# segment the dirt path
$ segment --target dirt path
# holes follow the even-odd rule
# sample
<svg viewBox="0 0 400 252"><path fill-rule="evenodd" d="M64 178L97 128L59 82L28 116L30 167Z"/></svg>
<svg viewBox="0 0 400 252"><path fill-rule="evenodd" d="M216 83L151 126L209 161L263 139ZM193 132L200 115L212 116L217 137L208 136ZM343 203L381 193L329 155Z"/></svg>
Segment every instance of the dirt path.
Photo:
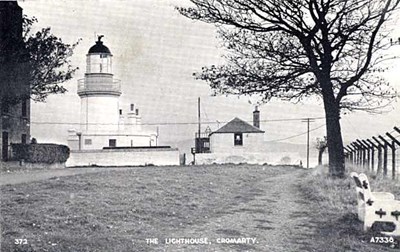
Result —
<svg viewBox="0 0 400 252"><path fill-rule="evenodd" d="M120 182L116 174L111 174L116 182L121 183L121 187L128 191L141 191L145 197L154 198L159 204L144 201L139 204L157 205L160 209L152 212L159 214L158 218L170 221L171 227L166 223L161 223L160 232L148 230L150 238L155 234L163 234L157 238L202 238L207 237L210 243L205 245L167 244L161 240L159 245L154 246L143 244L132 245L132 248L146 249L141 251L266 251L280 252L303 251L317 251L313 239L314 225L310 220L309 213L312 209L311 203L302 199L303 196L298 187L301 181L305 171L300 169L282 168L282 173L274 171L268 172L257 178L256 173L244 174L240 172L234 174L244 176L229 180L236 186L221 187L217 190L233 190L229 195L229 204L222 207L224 201L220 198L215 199L216 204L207 204L217 208L194 211L195 216L190 216L193 224L176 228L176 224L181 221L162 215L183 205L178 201L169 209L161 206L176 197L187 194L186 190L174 187L182 186L180 182L160 188L155 188L154 173L161 172L156 169L149 170L136 178L141 178L144 182L137 180L139 188L132 184ZM0 184L14 184L47 179L62 176L70 176L80 174L132 169L133 168L75 168L71 169L44 171L34 171L23 173L1 174ZM189 187L184 182L197 175L204 182L209 182L207 175L212 169L190 171L183 168L178 172L185 175L182 182L184 186ZM156 194L145 190L148 186L150 191L162 189L170 190L176 194L164 199ZM246 244L228 244L220 242L228 238L250 238ZM155 216L146 216L146 206L140 205L144 213L138 217L147 223L153 223L149 219ZM215 176L221 179L233 172L229 169L222 168L223 172L215 172ZM163 168L164 175L170 179L177 179L168 173L174 174L176 168ZM82 184L85 188L89 188L83 177L73 181L74 188ZM128 223L132 225L136 223L131 216L127 222L121 220L122 227ZM108 183L103 198L111 188L115 188L115 184ZM218 194L209 193L205 194L211 202ZM133 238L137 237L137 226L131 226ZM121 209L125 209L120 201L113 201ZM139 232L139 240L144 243L143 233ZM196 183L195 189L206 190ZM106 182L96 178L97 184ZM264 168L253 167L254 171ZM135 202L141 202L138 197ZM252 169L242 169L248 171L252 171ZM68 188L69 183L63 185ZM88 204L94 203L91 199ZM124 211L123 215L130 213ZM212 182L218 183L218 179ZM196 221L199 217L202 221ZM109 195L111 202L113 198ZM108 210L103 213L110 213ZM159 178L161 182L165 180ZM122 192L119 196L123 196Z"/></svg>
<svg viewBox="0 0 400 252"><path fill-rule="evenodd" d="M312 241L313 226L309 221L307 203L301 199L301 195L297 186L304 171L298 170L293 172L273 177L268 180L254 184L252 192L257 195L254 200L247 202L240 202L240 198L238 198L238 204L220 217L212 219L205 225L193 227L187 230L183 230L175 234L171 234L171 237L199 237L199 233L203 237L208 237L211 241L212 245L171 245L166 247L166 251L272 251L276 252L301 251L314 251ZM235 244L237 245L217 243L223 238L229 238L231 237L256 238L255 244L251 241L246 244ZM196 229L196 233L192 232Z"/></svg>
<svg viewBox="0 0 400 252"><path fill-rule="evenodd" d="M109 168L93 167L88 168L71 168L48 170L31 170L11 172L9 173L3 171L0 175L0 185L26 183L35 181L44 180L56 177L71 176L81 174L92 173L106 171L118 170L122 170L133 169L131 168Z"/></svg>

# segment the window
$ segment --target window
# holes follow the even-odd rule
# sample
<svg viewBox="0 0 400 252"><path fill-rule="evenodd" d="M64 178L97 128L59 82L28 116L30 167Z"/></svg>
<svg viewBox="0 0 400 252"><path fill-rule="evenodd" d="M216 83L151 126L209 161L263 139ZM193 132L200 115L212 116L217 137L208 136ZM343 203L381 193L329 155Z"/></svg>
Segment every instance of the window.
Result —
<svg viewBox="0 0 400 252"><path fill-rule="evenodd" d="M85 145L92 145L92 139L85 139L84 142Z"/></svg>
<svg viewBox="0 0 400 252"><path fill-rule="evenodd" d="M116 147L116 139L109 139L109 147Z"/></svg>
<svg viewBox="0 0 400 252"><path fill-rule="evenodd" d="M134 111L134 104L130 104L130 110L133 111Z"/></svg>
<svg viewBox="0 0 400 252"><path fill-rule="evenodd" d="M2 115L5 115L9 113L9 104L6 102L2 102L1 105L1 111Z"/></svg>
<svg viewBox="0 0 400 252"><path fill-rule="evenodd" d="M21 142L22 144L26 144L27 142L27 135L26 134L22 134L21 137Z"/></svg>
<svg viewBox="0 0 400 252"><path fill-rule="evenodd" d="M234 133L234 145L237 146L242 146L243 144L243 137L242 133Z"/></svg>
<svg viewBox="0 0 400 252"><path fill-rule="evenodd" d="M24 100L22 102L22 117L27 117L27 102L28 101Z"/></svg>
<svg viewBox="0 0 400 252"><path fill-rule="evenodd" d="M122 115L122 109L119 109L119 115Z"/></svg>
<svg viewBox="0 0 400 252"><path fill-rule="evenodd" d="M8 158L8 150L9 146L8 146L9 144L8 139L9 141L8 136L9 138L8 133L9 132L3 131L2 134L2 160L5 160L5 162Z"/></svg>

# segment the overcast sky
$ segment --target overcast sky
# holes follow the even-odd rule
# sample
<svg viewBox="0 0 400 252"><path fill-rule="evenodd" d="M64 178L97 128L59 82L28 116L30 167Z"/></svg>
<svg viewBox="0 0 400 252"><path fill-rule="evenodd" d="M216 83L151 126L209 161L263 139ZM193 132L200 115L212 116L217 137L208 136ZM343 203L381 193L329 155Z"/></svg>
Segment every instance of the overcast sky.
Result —
<svg viewBox="0 0 400 252"><path fill-rule="evenodd" d="M255 100L243 97L210 96L211 91L205 82L193 79L192 72L201 71L201 67L221 63L223 50L219 45L214 26L190 20L178 14L173 6L189 4L187 0L73 0L27 0L19 3L26 15L38 17L39 22L37 28L50 26L53 33L67 43L73 43L82 38L72 58L72 65L80 67L72 80L64 84L69 91L66 95L51 95L45 103L32 103L31 134L41 142L49 142L66 143L67 129L77 127L72 123L79 123L80 100L76 92L78 79L83 78L87 51L95 42L95 34L106 35L103 40L114 56L113 61L114 77L121 80L123 93L121 97L123 109L127 110L130 103L135 103L140 109L144 123L193 123L197 122L197 97L202 97L202 117L204 121L216 122L209 127L216 129L219 122L225 122L237 117L251 121ZM391 112L380 115L373 115L361 112L342 117L342 130L345 142L352 141L356 138L365 138L392 130L395 125L400 126L400 105L396 103ZM262 120L274 120L286 118L319 117L324 115L321 101L311 100L298 105L275 100L270 103L260 106ZM307 125L298 121L290 122L262 122L262 129L266 131L265 140L281 139L304 132ZM170 143L192 138L197 127L195 123L186 125L160 125L160 143ZM386 75L391 84L400 90L399 76L400 64L394 63ZM325 127L313 131L311 137L315 138L325 135ZM285 141L292 143L305 143L305 135ZM311 124L312 129L324 124L324 120L318 120ZM156 126L146 126L151 129Z"/></svg>

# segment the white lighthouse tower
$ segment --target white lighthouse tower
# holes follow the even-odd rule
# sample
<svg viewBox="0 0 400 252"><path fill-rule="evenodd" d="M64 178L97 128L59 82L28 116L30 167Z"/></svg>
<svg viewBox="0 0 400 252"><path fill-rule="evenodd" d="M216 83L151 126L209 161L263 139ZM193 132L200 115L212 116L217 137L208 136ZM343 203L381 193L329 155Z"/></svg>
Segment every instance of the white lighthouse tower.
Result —
<svg viewBox="0 0 400 252"><path fill-rule="evenodd" d="M113 78L112 65L112 54L108 47L103 44L101 35L93 46L89 50L86 56L86 72L83 79L78 80L78 89L77 93L81 99L80 130L69 129L68 144L72 150L101 149L105 147L123 147L146 146L154 146L157 142L157 133L153 131L146 131L141 128L141 117L138 110L133 103L129 104L128 111L125 116L119 100L121 93L121 82Z"/></svg>
<svg viewBox="0 0 400 252"><path fill-rule="evenodd" d="M121 94L121 90L120 81L113 78L112 67L112 55L109 49L105 46L101 40L103 36L99 36L95 45L90 48L86 58L87 65L86 69L85 78L78 81L78 94L81 99L81 130L84 131L98 132L107 131L114 131L118 130L119 116L119 98Z"/></svg>

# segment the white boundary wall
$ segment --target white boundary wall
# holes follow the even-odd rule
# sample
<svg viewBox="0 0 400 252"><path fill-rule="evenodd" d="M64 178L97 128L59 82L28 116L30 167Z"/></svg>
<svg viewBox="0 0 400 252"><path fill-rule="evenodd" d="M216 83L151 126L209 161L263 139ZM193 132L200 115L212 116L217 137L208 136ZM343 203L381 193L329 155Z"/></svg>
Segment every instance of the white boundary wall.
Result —
<svg viewBox="0 0 400 252"><path fill-rule="evenodd" d="M237 164L241 163L256 164L264 164L266 163L274 165L299 165L299 161L301 160L299 153L293 152L282 152L278 153L248 153L239 155L235 155L235 153L197 153L195 157L197 165L208 164L219 164L232 163ZM305 158L303 161L303 167L305 164ZM287 160L283 159L285 157L289 158Z"/></svg>
<svg viewBox="0 0 400 252"><path fill-rule="evenodd" d="M159 166L176 165L180 165L179 150L174 148L170 148L166 149L162 148L158 149L148 149L144 148L142 149L111 149L91 150L71 151L70 156L66 163L66 167L83 166L134 166L155 165Z"/></svg>

